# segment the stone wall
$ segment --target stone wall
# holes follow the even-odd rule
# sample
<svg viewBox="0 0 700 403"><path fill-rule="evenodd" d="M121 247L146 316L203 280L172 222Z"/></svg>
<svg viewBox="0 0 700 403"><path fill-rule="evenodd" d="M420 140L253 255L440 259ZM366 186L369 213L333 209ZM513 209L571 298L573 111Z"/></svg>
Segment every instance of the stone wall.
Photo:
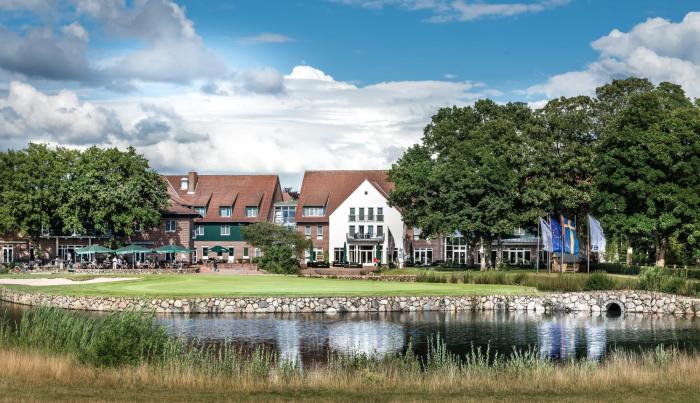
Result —
<svg viewBox="0 0 700 403"><path fill-rule="evenodd" d="M156 298L84 297L58 296L20 292L0 287L0 300L25 305L47 305L68 309L98 311L109 311L133 309L140 309L162 313L213 313L256 312L260 313L281 312L314 312L332 314L341 312L431 311L482 310L534 311L539 312L605 312L615 303L623 312L672 314L679 315L700 316L700 300L660 293L633 291L568 293L531 296L500 296L408 297L291 297L187 298Z"/></svg>

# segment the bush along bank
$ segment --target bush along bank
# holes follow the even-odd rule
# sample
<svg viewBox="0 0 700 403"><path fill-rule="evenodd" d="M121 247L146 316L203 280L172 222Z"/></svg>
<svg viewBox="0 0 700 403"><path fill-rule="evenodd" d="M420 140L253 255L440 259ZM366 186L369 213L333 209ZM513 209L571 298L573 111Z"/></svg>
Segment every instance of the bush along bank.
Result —
<svg viewBox="0 0 700 403"><path fill-rule="evenodd" d="M415 277L416 282L481 284L518 285L533 287L540 291L555 292L605 291L614 290L640 290L662 292L694 297L700 296L700 282L686 279L662 268L651 267L643 269L640 275L633 277L612 276L604 272L595 272L589 275L571 274L549 274L520 271L488 271L484 272L474 271L457 272L449 274L430 270L418 273Z"/></svg>

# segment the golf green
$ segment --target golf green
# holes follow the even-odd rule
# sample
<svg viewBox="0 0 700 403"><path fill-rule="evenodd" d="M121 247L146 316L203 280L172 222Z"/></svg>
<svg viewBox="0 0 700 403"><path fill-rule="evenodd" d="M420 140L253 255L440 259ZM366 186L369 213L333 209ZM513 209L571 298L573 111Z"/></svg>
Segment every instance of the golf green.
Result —
<svg viewBox="0 0 700 403"><path fill-rule="evenodd" d="M83 296L165 297L224 297L247 296L307 296L311 297L336 296L434 296L535 294L536 290L530 287L503 285L488 285L383 281L309 278L294 276L273 275L247 276L195 274L197 275L154 275L137 277L133 279L119 282L49 286L4 286L12 289L49 294Z"/></svg>

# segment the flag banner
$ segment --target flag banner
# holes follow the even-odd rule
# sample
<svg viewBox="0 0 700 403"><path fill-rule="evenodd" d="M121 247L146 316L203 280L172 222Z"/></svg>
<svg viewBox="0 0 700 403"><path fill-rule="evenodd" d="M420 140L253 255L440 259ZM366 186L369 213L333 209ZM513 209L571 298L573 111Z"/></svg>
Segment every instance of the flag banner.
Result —
<svg viewBox="0 0 700 403"><path fill-rule="evenodd" d="M539 221L542 238L543 246L543 250L549 252L553 252L552 237L552 232L549 225L546 221L539 217Z"/></svg>
<svg viewBox="0 0 700 403"><path fill-rule="evenodd" d="M562 216L562 226L564 230L564 238L563 242L564 248L564 253L567 254L578 255L579 251L579 243L576 231L576 224L575 220Z"/></svg>
<svg viewBox="0 0 700 403"><path fill-rule="evenodd" d="M561 253L562 249L562 228L559 222L555 219L550 219L550 230L552 242L552 252Z"/></svg>
<svg viewBox="0 0 700 403"><path fill-rule="evenodd" d="M605 252L606 246L606 241L602 227L599 221L592 217L593 216L588 215L589 230L590 238L590 244L591 252Z"/></svg>

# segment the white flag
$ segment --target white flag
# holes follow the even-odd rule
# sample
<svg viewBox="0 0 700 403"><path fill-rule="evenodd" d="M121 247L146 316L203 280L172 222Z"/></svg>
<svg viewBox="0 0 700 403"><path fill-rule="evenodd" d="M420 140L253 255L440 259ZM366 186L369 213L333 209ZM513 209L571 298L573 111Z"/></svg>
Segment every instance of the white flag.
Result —
<svg viewBox="0 0 700 403"><path fill-rule="evenodd" d="M543 246L543 250L548 252L552 252L553 248L552 247L552 234L551 229L548 223L540 217L540 226L542 237Z"/></svg>
<svg viewBox="0 0 700 403"><path fill-rule="evenodd" d="M605 252L606 246L606 241L603 230L599 221L598 221L588 214L589 229L590 239L590 244L591 252Z"/></svg>

